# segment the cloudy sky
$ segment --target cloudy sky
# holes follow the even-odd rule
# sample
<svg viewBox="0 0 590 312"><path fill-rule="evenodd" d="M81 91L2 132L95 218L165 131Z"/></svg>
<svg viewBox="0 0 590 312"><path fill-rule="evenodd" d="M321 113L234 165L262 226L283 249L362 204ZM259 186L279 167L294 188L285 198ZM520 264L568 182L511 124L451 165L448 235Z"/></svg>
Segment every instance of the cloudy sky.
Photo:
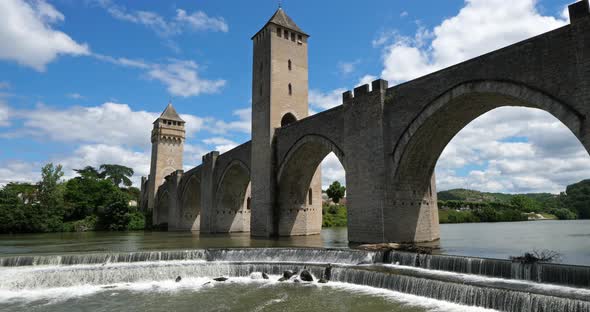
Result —
<svg viewBox="0 0 590 312"><path fill-rule="evenodd" d="M105 163L117 163L135 168L136 179L149 173L150 125L170 99L187 123L187 142L185 150L185 169L198 165L203 154L210 150L225 151L250 138L251 38L276 10L277 1L196 1L34 0L1 0L0 6L0 185L12 181L36 181L43 163L63 163L68 178L74 175L72 169ZM310 111L318 112L340 104L341 92L381 76L395 85L495 49L567 24L566 6L572 0L489 0L401 1L377 0L366 6L352 0L328 1L283 1L286 12L311 36L309 48L310 68ZM436 166L438 190L458 187L507 192L560 192L568 184L590 177L590 157L570 131L551 115L539 110L520 108L500 108L478 118L461 131L446 148ZM328 156L323 165L324 186L335 180L344 181L344 171L334 156Z"/></svg>

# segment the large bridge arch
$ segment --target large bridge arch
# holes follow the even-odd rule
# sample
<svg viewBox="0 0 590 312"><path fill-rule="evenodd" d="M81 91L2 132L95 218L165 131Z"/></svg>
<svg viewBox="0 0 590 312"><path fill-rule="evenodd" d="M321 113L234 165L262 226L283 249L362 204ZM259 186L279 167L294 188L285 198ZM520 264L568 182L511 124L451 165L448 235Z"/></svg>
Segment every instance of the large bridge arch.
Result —
<svg viewBox="0 0 590 312"><path fill-rule="evenodd" d="M233 159L222 169L222 173L217 181L216 185L213 214L212 233L245 232L250 232L250 224L251 208L249 204L250 200L250 169L248 165L239 159Z"/></svg>
<svg viewBox="0 0 590 312"><path fill-rule="evenodd" d="M321 191L321 186L311 185L316 179L321 185L321 178L313 179L320 173L319 166L325 157L332 152L336 155L342 164L344 164L344 154L341 148L334 142L325 136L314 134L306 134L293 144L280 162L277 173L278 191L278 199L276 215L278 216L276 225L278 234L282 236L299 235L319 234L322 226L322 207Z"/></svg>
<svg viewBox="0 0 590 312"><path fill-rule="evenodd" d="M589 147L584 135L584 115L576 110L572 104L561 101L550 94L518 82L491 80L479 80L462 83L452 87L425 106L409 124L400 138L394 145L391 158L392 164L390 189L388 193L391 208L384 211L385 238L398 241L429 241L439 236L438 215L434 170L441 153L454 136L469 123L478 117L496 108L507 106L521 106L541 109L551 114L568 127L588 151ZM398 226L396 220L403 219L404 225Z"/></svg>

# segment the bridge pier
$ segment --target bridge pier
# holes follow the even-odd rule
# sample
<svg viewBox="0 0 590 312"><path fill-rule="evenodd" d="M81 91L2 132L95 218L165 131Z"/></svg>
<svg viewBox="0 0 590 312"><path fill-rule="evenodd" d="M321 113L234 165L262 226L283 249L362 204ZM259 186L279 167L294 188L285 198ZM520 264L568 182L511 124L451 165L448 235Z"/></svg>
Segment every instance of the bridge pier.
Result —
<svg viewBox="0 0 590 312"><path fill-rule="evenodd" d="M211 233L213 229L215 200L215 186L213 177L217 158L219 157L219 151L212 151L202 157L201 182L201 216L200 233Z"/></svg>

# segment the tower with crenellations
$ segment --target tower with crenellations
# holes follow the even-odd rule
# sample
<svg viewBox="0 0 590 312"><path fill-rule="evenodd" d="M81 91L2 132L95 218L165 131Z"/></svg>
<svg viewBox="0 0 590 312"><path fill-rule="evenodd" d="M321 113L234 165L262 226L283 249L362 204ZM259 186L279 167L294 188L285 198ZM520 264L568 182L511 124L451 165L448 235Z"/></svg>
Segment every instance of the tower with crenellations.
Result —
<svg viewBox="0 0 590 312"><path fill-rule="evenodd" d="M158 188L164 183L165 177L174 172L183 168L183 158L185 135L185 122L178 114L170 102L161 115L154 121L151 136L152 147L150 173L147 183L147 210L152 212L152 221L154 225L168 223L168 218L167 213L162 212L154 208Z"/></svg>

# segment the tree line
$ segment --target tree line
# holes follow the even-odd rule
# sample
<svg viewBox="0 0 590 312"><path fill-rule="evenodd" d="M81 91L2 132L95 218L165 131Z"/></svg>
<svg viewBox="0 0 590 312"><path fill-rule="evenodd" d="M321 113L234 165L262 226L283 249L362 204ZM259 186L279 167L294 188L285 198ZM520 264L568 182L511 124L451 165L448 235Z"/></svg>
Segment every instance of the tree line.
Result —
<svg viewBox="0 0 590 312"><path fill-rule="evenodd" d="M440 214L442 223L483 222L514 221L527 220L526 213L538 213L551 216L561 220L584 219L590 219L590 180L584 180L567 186L565 191L557 195L545 193L521 194L512 195L508 194L484 193L471 190L454 190L439 192L440 198L467 198L462 196L481 199L477 202L459 199L439 200L438 205L442 209ZM443 211L447 207L450 211ZM460 208L469 208L463 210Z"/></svg>
<svg viewBox="0 0 590 312"><path fill-rule="evenodd" d="M145 216L134 206L128 205L132 201L138 202L140 190L133 187L130 179L134 174L133 169L124 166L113 164L104 164L97 168L89 166L82 169L76 169L78 176L68 180L63 179L64 174L62 166L50 163L41 168L41 180L36 183L9 183L0 190L0 233L58 232L100 230L136 230L143 229L145 225Z"/></svg>

